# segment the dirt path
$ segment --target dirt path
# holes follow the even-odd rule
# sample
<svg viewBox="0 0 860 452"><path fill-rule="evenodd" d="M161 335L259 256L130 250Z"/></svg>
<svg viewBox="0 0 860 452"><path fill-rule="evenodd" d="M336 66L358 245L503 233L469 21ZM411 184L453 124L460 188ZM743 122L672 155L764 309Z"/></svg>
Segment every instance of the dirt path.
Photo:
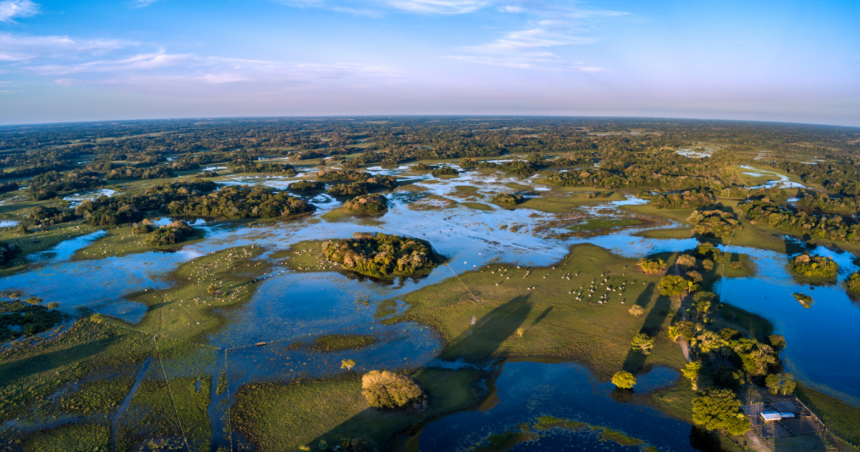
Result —
<svg viewBox="0 0 860 452"><path fill-rule="evenodd" d="M682 353L687 362L691 362L690 355L690 351L689 344L686 339L680 337L678 341L682 351Z"/></svg>

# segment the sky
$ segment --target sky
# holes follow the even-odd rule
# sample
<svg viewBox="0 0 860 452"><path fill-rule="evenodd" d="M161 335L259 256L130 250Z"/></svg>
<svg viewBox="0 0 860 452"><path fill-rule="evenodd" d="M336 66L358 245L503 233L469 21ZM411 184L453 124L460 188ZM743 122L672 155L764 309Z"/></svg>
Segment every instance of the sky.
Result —
<svg viewBox="0 0 860 452"><path fill-rule="evenodd" d="M860 1L680 0L625 1L455 0L0 0L0 124L195 117L372 115L526 115L621 116L753 120L860 126Z"/></svg>

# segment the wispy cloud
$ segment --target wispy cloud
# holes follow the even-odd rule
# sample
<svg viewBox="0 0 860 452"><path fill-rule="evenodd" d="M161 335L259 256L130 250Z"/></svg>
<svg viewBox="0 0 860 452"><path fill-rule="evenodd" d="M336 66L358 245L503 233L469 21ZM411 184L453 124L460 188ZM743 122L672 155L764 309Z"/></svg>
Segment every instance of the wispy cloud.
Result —
<svg viewBox="0 0 860 452"><path fill-rule="evenodd" d="M314 64L203 56L190 53L174 53L162 48L146 51L146 44L111 40L83 40L62 36L30 36L0 33L0 68L13 72L33 74L37 76L50 77L57 84L66 86L77 85L107 85L154 91L175 91L180 88L193 90L232 84L242 84L252 91L257 84L262 87L285 86L323 86L335 80L339 83L360 84L374 81L386 83L398 77L397 73L388 67L353 63L331 64Z"/></svg>
<svg viewBox="0 0 860 452"><path fill-rule="evenodd" d="M476 0L388 0L388 4L393 7L402 10L419 13L432 14L461 14L473 12L488 5L490 1Z"/></svg>
<svg viewBox="0 0 860 452"><path fill-rule="evenodd" d="M0 1L0 22L13 22L13 19L17 17L28 17L38 14L40 10L38 5L30 0L7 0L5 1Z"/></svg>
<svg viewBox="0 0 860 452"><path fill-rule="evenodd" d="M139 8L150 6L151 4L155 3L160 0L135 0L133 6Z"/></svg>
<svg viewBox="0 0 860 452"><path fill-rule="evenodd" d="M101 54L132 45L135 43L116 40L83 40L73 39L66 36L34 36L4 33L0 33L0 61L21 61L39 58L56 57L62 57L67 58L81 54Z"/></svg>
<svg viewBox="0 0 860 452"><path fill-rule="evenodd" d="M601 17L621 16L628 13L616 11L587 9L578 4L561 2L521 1L500 5L499 10L506 13L526 15L527 19L527 29L509 32L494 41L483 44L460 47L460 54L448 58L476 63L507 67L526 68L535 68L584 72L608 72L604 68L569 63L552 51L553 48L576 45L588 45L598 43L600 38L589 36L591 21Z"/></svg>

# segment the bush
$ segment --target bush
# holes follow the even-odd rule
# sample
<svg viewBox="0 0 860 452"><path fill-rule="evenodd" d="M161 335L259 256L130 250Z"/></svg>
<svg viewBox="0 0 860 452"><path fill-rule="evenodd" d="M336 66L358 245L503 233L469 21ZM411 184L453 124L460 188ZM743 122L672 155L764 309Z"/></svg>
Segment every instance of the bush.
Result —
<svg viewBox="0 0 860 452"><path fill-rule="evenodd" d="M651 259L643 258L638 261L637 265L646 273L655 273L663 271L666 269L666 263L661 259Z"/></svg>
<svg viewBox="0 0 860 452"><path fill-rule="evenodd" d="M497 204L508 206L515 206L523 201L523 196L518 194L499 193L494 196L492 201Z"/></svg>
<svg viewBox="0 0 860 452"><path fill-rule="evenodd" d="M146 243L151 246L159 246L175 244L184 241L186 238L194 233L194 229L185 222L180 220L159 228L155 230L154 234L146 240Z"/></svg>
<svg viewBox="0 0 860 452"><path fill-rule="evenodd" d="M436 177L445 176L457 176L459 173L459 171L452 167L448 166L439 166L432 170L431 169L431 174Z"/></svg>
<svg viewBox="0 0 860 452"><path fill-rule="evenodd" d="M849 276L849 277L846 281L846 286L849 292L860 293L860 272L855 272Z"/></svg>
<svg viewBox="0 0 860 452"><path fill-rule="evenodd" d="M289 190L305 192L306 191L311 191L322 190L325 188L325 184L323 182L303 181L298 181L288 185Z"/></svg>
<svg viewBox="0 0 860 452"><path fill-rule="evenodd" d="M360 195L344 203L344 207L352 212L362 214L373 214L382 213L388 210L388 203L386 197L379 195Z"/></svg>
<svg viewBox="0 0 860 452"><path fill-rule="evenodd" d="M814 277L829 278L837 276L838 272L838 264L828 257L820 256L811 256L808 252L795 257L791 261L791 269L795 274L806 277Z"/></svg>
<svg viewBox="0 0 860 452"><path fill-rule="evenodd" d="M362 392L369 405L376 408L385 409L399 408L409 406L422 407L426 402L426 397L422 389L415 380L410 377L383 370L384 371L371 371L362 376Z"/></svg>
<svg viewBox="0 0 860 452"><path fill-rule="evenodd" d="M636 378L629 372L625 371L620 371L615 373L612 377L611 381L617 388L622 389L631 389L635 386L636 382Z"/></svg>
<svg viewBox="0 0 860 452"><path fill-rule="evenodd" d="M21 249L15 245L10 243L4 242L0 242L0 266L4 265L11 260L18 254L21 253Z"/></svg>

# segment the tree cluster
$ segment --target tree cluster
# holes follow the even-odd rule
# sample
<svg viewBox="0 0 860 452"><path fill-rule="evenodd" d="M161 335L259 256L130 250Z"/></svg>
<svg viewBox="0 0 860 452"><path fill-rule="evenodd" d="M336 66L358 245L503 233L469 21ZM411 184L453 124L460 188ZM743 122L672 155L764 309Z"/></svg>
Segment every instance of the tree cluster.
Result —
<svg viewBox="0 0 860 452"><path fill-rule="evenodd" d="M328 241L323 244L323 252L328 260L340 264L343 268L367 275L376 277L409 276L428 272L437 266L441 260L432 249L429 243L421 240L379 233L374 235L360 233L356 233L354 238Z"/></svg>

